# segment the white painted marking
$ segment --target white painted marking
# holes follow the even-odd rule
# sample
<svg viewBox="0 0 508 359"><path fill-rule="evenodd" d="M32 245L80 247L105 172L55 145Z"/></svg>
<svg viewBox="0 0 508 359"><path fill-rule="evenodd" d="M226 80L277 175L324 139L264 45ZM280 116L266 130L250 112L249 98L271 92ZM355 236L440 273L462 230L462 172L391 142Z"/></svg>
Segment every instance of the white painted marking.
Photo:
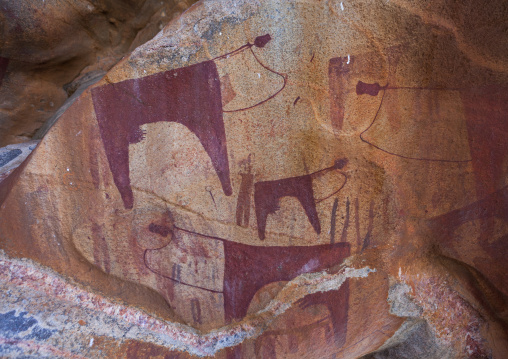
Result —
<svg viewBox="0 0 508 359"><path fill-rule="evenodd" d="M310 259L309 262L304 265L299 272L300 273L308 273L314 270L319 264L318 260L314 259Z"/></svg>
<svg viewBox="0 0 508 359"><path fill-rule="evenodd" d="M92 347L94 342L94 338L91 338L90 340L89 347Z"/></svg>
<svg viewBox="0 0 508 359"><path fill-rule="evenodd" d="M350 62L350 55L348 55L347 58L348 58L347 63L348 65Z"/></svg>
<svg viewBox="0 0 508 359"><path fill-rule="evenodd" d="M344 11L344 7L342 2L340 2L340 6L342 11Z"/></svg>

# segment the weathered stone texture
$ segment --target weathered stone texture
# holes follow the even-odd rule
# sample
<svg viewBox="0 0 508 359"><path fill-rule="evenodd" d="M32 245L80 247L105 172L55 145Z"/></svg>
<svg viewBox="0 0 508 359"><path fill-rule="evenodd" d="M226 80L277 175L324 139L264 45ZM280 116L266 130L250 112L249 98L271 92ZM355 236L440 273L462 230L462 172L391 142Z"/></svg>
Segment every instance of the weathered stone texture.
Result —
<svg viewBox="0 0 508 359"><path fill-rule="evenodd" d="M92 1L80 0L42 0L38 1L24 0L15 1L1 0L0 8L0 146L28 141L36 132L61 106L91 74L103 73L108 70L126 54L150 39L162 29L165 24L191 5L195 1L153 0L96 0Z"/></svg>
<svg viewBox="0 0 508 359"><path fill-rule="evenodd" d="M506 266L508 226L508 72L505 24L508 9L501 2L379 1L208 1L197 3L146 44L136 48L90 88L84 89L37 146L30 158L0 184L0 246L10 264L24 257L51 270L44 301L70 301L51 289L54 281L85 296L68 305L112 315L116 330L132 324L125 337L104 333L93 338L115 356L127 346L138 356L214 356L218 358L384 358L388 357L457 358L504 358L508 355L507 320L508 272ZM23 318L8 305L0 312L14 320L32 321L38 310L27 310ZM95 327L73 309L69 312L89 330ZM21 289L8 297L29 297L32 289ZM125 324L108 308L115 307L128 317ZM44 342L65 355L66 345ZM40 328L34 323L23 341ZM78 349L79 355L92 358L95 354ZM75 331L77 343L87 337ZM14 285L9 276L3 286Z"/></svg>

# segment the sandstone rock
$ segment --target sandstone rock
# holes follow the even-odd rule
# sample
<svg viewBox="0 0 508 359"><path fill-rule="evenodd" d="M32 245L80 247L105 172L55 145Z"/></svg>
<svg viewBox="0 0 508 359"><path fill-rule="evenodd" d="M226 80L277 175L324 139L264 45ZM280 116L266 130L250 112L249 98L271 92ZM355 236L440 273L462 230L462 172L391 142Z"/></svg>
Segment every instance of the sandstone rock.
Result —
<svg viewBox="0 0 508 359"><path fill-rule="evenodd" d="M179 14L195 1L158 0L105 0L95 1L73 0L69 1L55 0L27 1L23 0L17 1L1 0L0 5L0 107L0 146L28 141L42 125L53 116L71 93L65 91L64 86L69 90L76 89L74 81L93 71L107 71L129 51L151 38L175 15Z"/></svg>
<svg viewBox="0 0 508 359"><path fill-rule="evenodd" d="M507 319L508 272L503 260L507 252L508 219L507 160L508 69L504 34L494 22L508 14L496 1L483 8L475 3L415 3L402 0L382 1L321 2L223 1L202 1L170 24L152 40L134 50L72 104L42 140L31 156L0 185L0 247L5 251L3 287L22 286L9 296L0 312L17 321L22 310L33 328L21 338L30 339L40 307L30 308L10 298L34 298L33 290L43 291L44 303L66 302L71 307L55 327L83 320L88 333L100 327L105 315L112 315L111 334L101 331L102 351L123 345L121 331L131 325L132 346L141 348L135 355L213 356L217 358L373 358L418 356L422 358L505 358L508 352ZM73 329L70 333L82 357L100 355L83 350L89 337ZM55 339L39 340L66 355L69 347ZM46 321L37 319L42 330L53 330ZM488 16L490 5L502 9ZM91 311L81 317L78 307ZM45 285L34 289L38 277Z"/></svg>

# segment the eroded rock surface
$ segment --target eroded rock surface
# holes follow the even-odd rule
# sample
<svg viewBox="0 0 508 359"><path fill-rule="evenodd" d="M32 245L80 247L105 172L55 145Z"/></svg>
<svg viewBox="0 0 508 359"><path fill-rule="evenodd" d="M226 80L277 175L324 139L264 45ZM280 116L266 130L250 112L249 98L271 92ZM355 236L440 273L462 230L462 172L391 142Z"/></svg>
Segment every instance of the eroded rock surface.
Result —
<svg viewBox="0 0 508 359"><path fill-rule="evenodd" d="M100 348L118 356L125 340L138 349L133 356L213 356L217 358L505 358L508 352L507 319L508 272L504 263L508 242L507 136L508 71L504 33L496 19L505 19L506 8L495 2L482 9L475 3L414 3L401 0L336 2L210 1L199 2L150 41L137 48L74 101L25 162L0 184L0 245L5 269L1 284L7 288L20 284L0 311L13 320L29 320L31 329L15 340L32 340L38 308L32 310L10 298L28 298L34 290L43 291L44 303L64 302L73 308L54 326L37 319L43 331L68 326L72 317L85 322L86 331L70 330L80 356L93 357L100 351L84 352L85 339L102 342ZM42 342L65 357L74 352L56 339ZM111 315L113 333L86 334L101 326L104 315ZM97 312L98 322L90 324L78 308ZM6 346L23 347L2 334ZM46 277L40 289L29 284ZM31 273L24 282L17 273Z"/></svg>
<svg viewBox="0 0 508 359"><path fill-rule="evenodd" d="M43 0L37 1L23 0L17 1L1 0L0 8L0 146L24 142L31 139L42 125L49 120L68 98L85 82L90 78L108 70L130 51L150 39L162 29L165 24L190 6L195 1L191 0L176 1L172 0L69 0Z"/></svg>

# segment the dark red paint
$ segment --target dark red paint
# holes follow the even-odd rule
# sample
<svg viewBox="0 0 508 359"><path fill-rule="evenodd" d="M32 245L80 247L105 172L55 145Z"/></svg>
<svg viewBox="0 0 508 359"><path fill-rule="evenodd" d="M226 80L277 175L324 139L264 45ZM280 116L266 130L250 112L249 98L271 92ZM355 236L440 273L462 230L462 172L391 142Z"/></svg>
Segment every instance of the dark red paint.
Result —
<svg viewBox="0 0 508 359"><path fill-rule="evenodd" d="M282 78L283 83L280 89L276 92L267 98L252 105L247 107L230 110L223 110L224 113L230 113L244 111L252 109L261 105L269 101L274 98L283 91L287 83L287 75L279 72L273 69L266 65L262 62L260 60L252 48L254 46L259 48L263 48L271 39L271 36L268 34L256 37L254 44L248 43L233 51L223 55L215 57L211 60L219 60L226 59L237 54L238 54L247 49L249 50L255 59L263 68L272 73Z"/></svg>
<svg viewBox="0 0 508 359"><path fill-rule="evenodd" d="M330 108L331 123L334 130L341 131L343 126L345 105L347 93L349 86L353 57L349 56L349 65L347 57L341 57L333 58L329 60L328 74L329 78Z"/></svg>
<svg viewBox="0 0 508 359"><path fill-rule="evenodd" d="M148 228L150 232L161 235L162 237L166 237L171 233L172 233L171 229L168 226L151 223Z"/></svg>
<svg viewBox="0 0 508 359"><path fill-rule="evenodd" d="M347 240L347 235L349 226L350 216L350 203L349 196L346 200L346 213L343 228L341 236L340 242L346 242Z"/></svg>
<svg viewBox="0 0 508 359"><path fill-rule="evenodd" d="M99 190L100 186L100 172L99 168L98 157L96 151L96 150L93 145L90 147L89 156L89 169L92 180L93 185L96 190Z"/></svg>
<svg viewBox="0 0 508 359"><path fill-rule="evenodd" d="M406 87L388 84L396 84L396 70L401 56L404 50L405 52L404 46L391 48L388 54L388 63L389 67L387 83L384 87L377 83L366 83L362 81L358 81L356 87L356 93L358 96L363 95L378 96L381 91L382 93L379 106L369 126L361 132L360 137L361 141L377 149L390 155L409 160L414 160L431 162L452 163L462 163L466 164L471 161L470 159L464 160L440 158L416 157L407 156L389 151L369 141L364 135L375 123L377 119L385 98L386 91L401 90L439 91L460 91L465 90L460 88L426 87ZM397 110L397 106L389 106L390 116L388 117L396 118L400 117Z"/></svg>
<svg viewBox="0 0 508 359"><path fill-rule="evenodd" d="M330 313L330 319L332 324L333 330L334 345L338 347L342 346L345 343L347 331L347 326L349 291L349 278L342 285L340 289L332 291L315 293L304 298L299 303L300 307L303 309L307 308L311 306L321 304L327 307Z"/></svg>
<svg viewBox="0 0 508 359"><path fill-rule="evenodd" d="M336 219L339 201L337 197L334 201L334 202L331 213L331 217L330 234L330 242L331 244L335 243L336 222Z"/></svg>
<svg viewBox="0 0 508 359"><path fill-rule="evenodd" d="M254 45L259 48L263 48L271 39L271 36L268 34L264 34L266 35L259 36L255 38Z"/></svg>
<svg viewBox="0 0 508 359"><path fill-rule="evenodd" d="M481 87L461 90L461 95L464 106L468 135L469 147L476 184L476 196L479 200L461 208L434 218L430 222L434 234L445 246L453 237L453 232L462 224L476 220L480 220L480 235L479 240L485 250L494 260L505 261L504 257L508 254L508 233L495 239L495 222L496 218L508 223L508 189L505 185L506 177L506 164L508 160L508 144L506 140L508 136L508 88L497 86ZM508 278L504 278L506 282L508 285Z"/></svg>
<svg viewBox="0 0 508 359"><path fill-rule="evenodd" d="M377 110L372 121L368 127L360 133L360 137L361 141L377 149L390 155L405 159L431 162L452 163L467 163L472 161L470 159L462 160L439 158L417 157L413 157L395 153L387 150L371 142L363 136L373 126L378 118L378 115L382 107L385 96L386 90L397 90L404 89L428 91L447 90L459 90L454 88L434 88L412 87L392 87L388 85L380 86L378 83L370 84L359 81L357 85L357 95L367 94L371 96L377 96L381 90L383 93Z"/></svg>
<svg viewBox="0 0 508 359"><path fill-rule="evenodd" d="M224 124L222 114L222 106L219 77L215 63L211 60L193 65L160 73L142 78L128 80L95 88L91 91L101 135L114 180L123 200L125 208L133 208L133 195L130 183L128 145L143 140L141 125L163 121L180 123L185 126L197 136L211 160L226 195L232 194Z"/></svg>
<svg viewBox="0 0 508 359"><path fill-rule="evenodd" d="M244 318L253 297L261 288L271 283L282 281L289 281L301 274L321 271L339 264L350 255L350 243L343 243L308 246L274 246L270 247L254 246L230 241L222 238L205 235L174 226L173 230L178 238L178 231L186 232L207 239L217 240L223 242L225 262L223 285L222 292L182 282L179 275L175 274L175 266L171 277L159 272L150 267L147 258L149 252L166 247L169 243L158 249L144 251L145 266L154 273L162 277L178 283L214 293L223 293L225 318L227 323ZM303 308L313 305L322 304L328 307L333 325L336 343L343 343L346 335L347 316L349 305L349 287L347 281L339 290L323 293L311 294L298 303ZM241 354L241 345L228 350L228 359L239 358Z"/></svg>
<svg viewBox="0 0 508 359"><path fill-rule="evenodd" d="M252 44L248 44L249 48L253 56L258 63L264 68L268 71L282 78L283 82L282 86L273 94L267 98L252 105L247 107L230 110L225 110L222 112L229 113L238 112L242 111L246 111L262 105L267 102L274 98L284 90L287 83L287 75L274 70L261 62L260 60L252 49ZM224 55L220 58L223 58L228 55ZM232 52L235 53L237 52Z"/></svg>
<svg viewBox="0 0 508 359"><path fill-rule="evenodd" d="M344 182L339 189L328 196L320 199L315 199L312 186L312 180L315 176L319 176L331 170L339 170L346 166L348 162L347 158L342 158L335 161L333 166L306 175L270 181L257 182L254 186L255 190L254 195L255 208L257 220L258 235L261 240L265 240L265 232L268 215L276 212L279 208L279 200L283 197L294 197L299 200L310 222L317 234L321 233L321 227L316 208L316 204L329 198L338 193L345 185L347 181L347 176L342 173L344 177Z"/></svg>
<svg viewBox="0 0 508 359"><path fill-rule="evenodd" d="M290 335L292 334L288 335L288 342L289 352L292 353L297 353L298 351L299 338L295 335Z"/></svg>
<svg viewBox="0 0 508 359"><path fill-rule="evenodd" d="M445 240L451 240L453 232L461 225L474 220L486 220L492 218L497 218L508 223L508 186L506 186L490 194L482 199L472 203L463 207L433 218L429 220L429 224L434 233L438 234L438 238Z"/></svg>
<svg viewBox="0 0 508 359"><path fill-rule="evenodd" d="M147 342L143 342L137 341L131 339L124 342L119 349L117 353L120 355L121 352L124 355L118 357L129 359L151 358L170 359L191 359L196 357L184 352L180 352L171 350L164 347L153 344Z"/></svg>
<svg viewBox="0 0 508 359"><path fill-rule="evenodd" d="M134 200L129 175L128 146L141 141L144 137L141 125L162 121L179 123L185 126L197 136L210 158L221 183L224 193L229 196L232 192L224 124L223 119L223 112L231 112L244 111L259 106L272 99L284 89L287 81L287 76L272 69L262 63L252 49L253 45L262 49L271 39L269 33L256 38L254 44L248 43L233 51L201 63L160 73L142 78L123 81L94 88L91 92L102 139L115 183L121 195L125 208L132 209ZM249 107L226 111L222 109L221 85L216 66L214 61L225 59L240 53L248 48L258 63L267 70L283 78L283 85L277 92L268 98Z"/></svg>
<svg viewBox="0 0 508 359"><path fill-rule="evenodd" d="M156 262L153 261L151 254L166 248L174 241L178 242L181 241L179 231L195 234L208 239L208 237L173 226L169 227L164 225L157 225L157 229L153 223L149 225L149 231L160 235L167 239L157 248L144 248L143 259L144 267L153 273L162 278L168 279L172 282L180 283L191 287L214 293L222 293L219 291L199 286L184 282L181 279L181 273L182 269L180 264L174 263L171 269L171 272L165 268L164 263ZM191 253L188 253L195 257L200 257L210 259L211 256L206 249L199 245L191 247ZM221 241L225 241L223 239L217 238L213 238Z"/></svg>
<svg viewBox="0 0 508 359"><path fill-rule="evenodd" d="M2 85L3 79L7 71L9 60L8 58L0 57L0 86Z"/></svg>
<svg viewBox="0 0 508 359"><path fill-rule="evenodd" d="M307 216L316 233L320 234L321 228L317 212L312 185L312 175L306 175L302 176L294 177L271 181L259 182L255 183L255 192L254 197L258 231L258 235L261 240L265 240L265 230L268 215L276 212L279 208L279 202L280 198L288 196L294 197L298 199L304 209Z"/></svg>
<svg viewBox="0 0 508 359"><path fill-rule="evenodd" d="M472 162L477 184L476 189L478 198L482 198L500 188L504 182L504 166L508 158L508 145L506 141L508 137L508 88L494 85L482 87L468 88L438 88L381 86L377 84L367 84L359 81L357 85L357 95L367 94L374 96L378 95L379 91L383 91L383 93L378 111L369 127L362 132L360 136L363 141L382 151L402 158L415 160L458 163ZM408 157L389 152L364 139L363 135L370 129L376 120L378 112L381 107L385 90L398 90L403 89L441 91L460 91L465 112L471 158L467 160L457 160Z"/></svg>
<svg viewBox="0 0 508 359"><path fill-rule="evenodd" d="M466 117L469 145L476 182L477 197L482 198L504 186L506 178L506 166L508 159L508 87L493 86L465 90L461 92Z"/></svg>
<svg viewBox="0 0 508 359"><path fill-rule="evenodd" d="M350 244L342 243L311 246L298 246L284 247L280 246L268 247L261 247L242 244L228 241L224 241L225 264L224 279L224 302L225 318L228 323L234 320L239 320L246 316L249 305L256 292L266 285L278 281L290 281L300 274L320 271L341 263L350 253ZM349 299L349 288L346 283L339 290L323 294L317 293L308 296L299 304L304 307L319 304L327 305L332 317L336 338L341 344L345 340ZM241 347L237 346L228 352L228 359L236 359L241 357Z"/></svg>
<svg viewBox="0 0 508 359"><path fill-rule="evenodd" d="M195 323L202 324L201 307L198 299L196 298L192 299L191 298L190 304L191 302L191 312L193 319Z"/></svg>
<svg viewBox="0 0 508 359"><path fill-rule="evenodd" d="M359 95L367 94L371 96L377 96L379 92L379 91L384 90L388 87L388 85L384 86L380 86L379 83L369 84L370 83L365 83L361 81L358 81L356 88L356 94Z"/></svg>
<svg viewBox="0 0 508 359"><path fill-rule="evenodd" d="M489 277L489 281L494 279L494 285L500 290L506 293L506 288L508 288L508 277L504 272L496 274L496 268L500 263L504 263L508 254L508 233L505 231L501 233L496 233L495 220L501 221L508 225L508 185L477 201L463 207L433 218L428 221L431 236L436 239L440 245L454 252L455 248L453 241L458 239L453 233L462 225L474 221L478 221L480 230L479 238L474 240L479 242L485 252L489 255L492 260L476 262L476 267L482 272ZM460 253L454 253L458 255L460 259ZM466 238L467 242L472 239Z"/></svg>
<svg viewBox="0 0 508 359"><path fill-rule="evenodd" d="M284 247L280 246L264 247L247 245L229 241L224 241L225 263L224 286L225 317L227 322L242 318L246 315L249 304L255 293L265 285L279 281L289 281L301 274L323 270L341 263L343 259L349 256L350 248L349 243L342 243L311 246L298 246Z"/></svg>
<svg viewBox="0 0 508 359"><path fill-rule="evenodd" d="M271 359L277 359L276 350L276 336L264 335L256 341L255 348L256 358ZM228 359L230 358L229 356L228 355ZM235 358L236 357L231 357L231 358Z"/></svg>
<svg viewBox="0 0 508 359"><path fill-rule="evenodd" d="M305 348L309 338L309 333L317 330L324 332L325 338L327 345L335 346L333 335L329 323L328 324L329 317L325 317L313 323L307 324L296 328L288 322L288 328L282 328L274 330L267 330L255 341L255 358L277 359L275 347L276 343L284 342L284 338L286 338L288 345L289 353L295 354L299 352L300 348ZM294 318L293 321L296 322L299 318Z"/></svg>
<svg viewBox="0 0 508 359"><path fill-rule="evenodd" d="M361 249L360 253L361 253L371 245L372 233L373 229L374 213L374 202L372 201L370 202L369 215L369 219L366 236L361 241L361 235L358 231L357 235L358 237L358 245L360 245L360 240L361 242ZM359 222L358 225L357 230L359 231ZM358 216L357 219L358 221Z"/></svg>
<svg viewBox="0 0 508 359"><path fill-rule="evenodd" d="M236 224L243 227L247 227L249 224L250 213L251 199L251 194L253 185L254 177L251 173L241 174L241 181L240 188L237 201L236 214Z"/></svg>

